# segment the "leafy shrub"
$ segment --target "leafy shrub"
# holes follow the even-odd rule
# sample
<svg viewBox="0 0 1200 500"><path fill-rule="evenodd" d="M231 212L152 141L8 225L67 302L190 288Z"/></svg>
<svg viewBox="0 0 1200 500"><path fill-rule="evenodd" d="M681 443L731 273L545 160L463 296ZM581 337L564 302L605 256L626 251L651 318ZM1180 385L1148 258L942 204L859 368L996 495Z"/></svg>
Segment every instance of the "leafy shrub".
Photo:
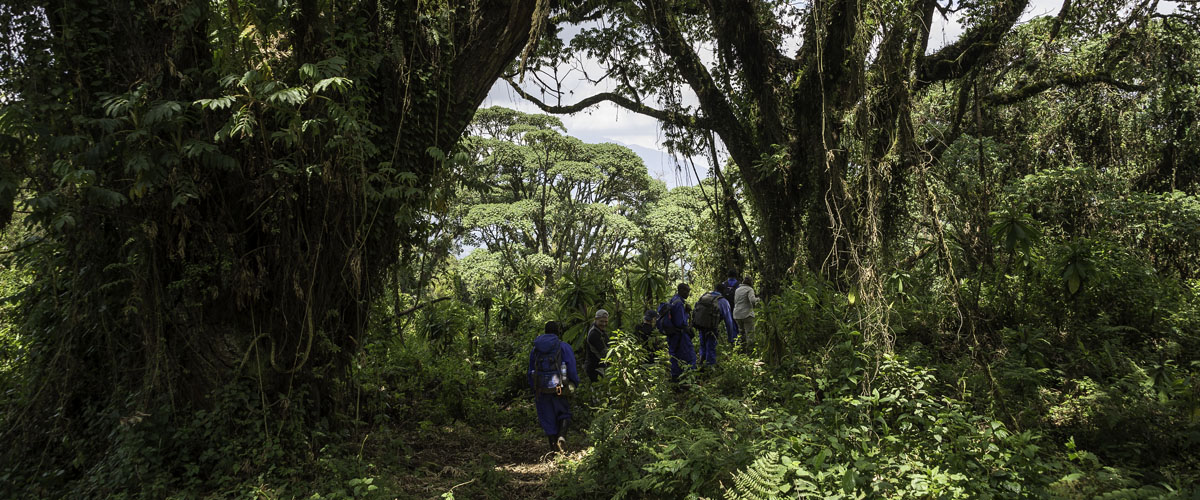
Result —
<svg viewBox="0 0 1200 500"><path fill-rule="evenodd" d="M757 337L766 360L774 366L779 366L785 359L798 354L813 352L824 346L837 330L837 321L842 315L847 302L845 298L816 278L798 280L788 287L777 297L765 299L757 316Z"/></svg>

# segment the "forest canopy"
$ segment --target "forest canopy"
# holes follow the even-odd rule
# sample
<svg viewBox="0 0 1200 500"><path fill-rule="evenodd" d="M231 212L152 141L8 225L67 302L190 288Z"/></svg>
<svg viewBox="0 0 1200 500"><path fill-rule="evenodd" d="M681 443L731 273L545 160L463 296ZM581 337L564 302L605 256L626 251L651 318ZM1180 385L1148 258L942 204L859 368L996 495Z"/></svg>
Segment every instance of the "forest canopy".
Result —
<svg viewBox="0 0 1200 500"><path fill-rule="evenodd" d="M218 1L13 0L0 10L0 437L0 479L13 497L490 498L775 498L784 497L1191 498L1200 479L1200 11L1195 2L1068 0L1035 17L1029 0L746 0L294 2ZM660 324L635 335L648 310L662 312L681 282L692 285L687 307L728 279L757 288L756 330L717 344L717 363L671 376L679 336ZM553 320L582 364L604 361L606 373L573 394L569 449L547 456L527 380L534 340ZM657 120L663 145L697 182L669 189L628 146L573 137L562 117L608 103ZM482 105L492 89L511 89L539 113ZM931 42L932 25L953 19L964 31L943 47ZM584 359L601 309L605 359ZM579 96L569 89L579 74L598 92Z"/></svg>

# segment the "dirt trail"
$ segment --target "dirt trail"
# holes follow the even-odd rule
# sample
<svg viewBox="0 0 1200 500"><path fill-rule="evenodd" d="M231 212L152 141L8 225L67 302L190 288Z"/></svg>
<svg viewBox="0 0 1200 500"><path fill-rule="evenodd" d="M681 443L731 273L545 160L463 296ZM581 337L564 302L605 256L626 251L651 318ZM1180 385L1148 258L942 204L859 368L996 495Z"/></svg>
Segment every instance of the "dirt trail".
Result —
<svg viewBox="0 0 1200 500"><path fill-rule="evenodd" d="M548 498L547 482L558 471L564 458L577 458L584 453L577 433L571 433L575 440L568 443L566 455L550 451L545 437L532 419L526 428L499 432L495 429L482 429L461 424L416 432L404 439L408 452L393 480L401 498L441 498L449 491L456 499L513 499Z"/></svg>

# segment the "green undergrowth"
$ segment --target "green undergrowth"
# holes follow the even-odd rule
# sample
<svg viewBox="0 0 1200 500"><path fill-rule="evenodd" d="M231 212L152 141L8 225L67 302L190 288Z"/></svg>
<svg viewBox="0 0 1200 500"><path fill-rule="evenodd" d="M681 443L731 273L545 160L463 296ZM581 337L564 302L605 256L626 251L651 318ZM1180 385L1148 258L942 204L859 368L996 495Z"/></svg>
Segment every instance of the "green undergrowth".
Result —
<svg viewBox="0 0 1200 500"><path fill-rule="evenodd" d="M611 376L598 388L603 397L589 429L595 448L556 478L554 490L566 498L1010 498L1191 498L1196 478L1195 460L1170 454L1172 467L1160 471L1145 463L1105 459L1085 449L1064 432L1102 431L1085 425L1031 427L1008 418L983 395L972 393L968 379L956 377L951 364L940 370L918 364L904 354L873 356L863 347L859 333L848 331L835 335L827 349L796 357L793 364L774 368L743 354L724 355L719 366L688 375L676 386L665 380L666 367L641 365L641 352L622 335L612 353ZM1157 428L1188 421L1176 414ZM1186 437L1170 450L1189 447ZM1132 408L1127 413L1141 416L1146 408Z"/></svg>
<svg viewBox="0 0 1200 500"><path fill-rule="evenodd" d="M525 378L529 347L537 329L525 323L520 334L446 337L431 334L379 335L368 337L331 420L302 426L301 408L262 407L261 387L246 378L215 393L210 408L190 413L171 412L169 402L92 411L96 430L115 420L117 429L90 442L69 443L61 448L103 457L75 480L30 476L20 464L0 469L0 477L16 498L364 498L946 498L1195 498L1200 468L1200 398L1193 329L1199 319L1195 287L1158 295L1172 313L1138 317L1115 308L1107 314L1081 314L1087 304L1060 303L1076 309L1067 315L1046 304L1009 313L1025 320L981 340L978 349L956 348L952 338L920 335L919 297L903 307L912 329L889 350L867 340L850 322L853 304L815 282L796 284L763 310L788 313L762 319L768 332L750 352L732 352L722 343L720 365L686 373L678 384L670 381L663 351L652 365L628 333L614 332L606 376L600 383L582 385L571 401L574 418L567 455L550 454L536 421ZM313 400L297 387L293 401Z"/></svg>

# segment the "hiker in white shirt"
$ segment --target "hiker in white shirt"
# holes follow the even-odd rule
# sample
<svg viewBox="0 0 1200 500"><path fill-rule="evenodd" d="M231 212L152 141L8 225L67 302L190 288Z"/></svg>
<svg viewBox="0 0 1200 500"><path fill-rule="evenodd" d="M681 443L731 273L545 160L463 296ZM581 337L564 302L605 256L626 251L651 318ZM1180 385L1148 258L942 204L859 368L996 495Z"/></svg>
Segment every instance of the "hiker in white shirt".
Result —
<svg viewBox="0 0 1200 500"><path fill-rule="evenodd" d="M750 346L755 328L754 323L755 317L754 306L759 300L755 295L754 289L752 287L753 281L751 277L744 277L734 294L734 304L732 316L741 335L739 339L743 345Z"/></svg>

